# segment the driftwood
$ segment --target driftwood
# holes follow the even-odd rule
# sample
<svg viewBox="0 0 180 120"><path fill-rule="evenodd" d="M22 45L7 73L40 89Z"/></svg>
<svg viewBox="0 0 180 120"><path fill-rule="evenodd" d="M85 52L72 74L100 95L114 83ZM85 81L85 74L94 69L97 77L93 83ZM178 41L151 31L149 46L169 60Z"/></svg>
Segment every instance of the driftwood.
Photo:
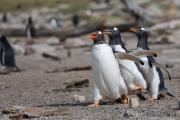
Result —
<svg viewBox="0 0 180 120"><path fill-rule="evenodd" d="M85 80L75 81L67 83L66 82L67 86L64 88L79 88L88 87L89 85L89 80L87 79L83 79Z"/></svg>
<svg viewBox="0 0 180 120"><path fill-rule="evenodd" d="M80 67L82 66L76 66L78 67L74 67L66 68L67 67L61 68L57 68L53 70L48 70L47 73L61 72L65 72L76 71L91 70L92 68L92 66L84 66Z"/></svg>
<svg viewBox="0 0 180 120"><path fill-rule="evenodd" d="M155 15L151 15L136 3L136 1L132 0L121 0L121 1L124 5L125 6L127 11L132 15L135 17L136 22L140 19L142 19L144 23L148 26L149 26L162 22L171 21L169 20L180 18L180 14L175 14L160 16ZM142 21L141 22L142 24Z"/></svg>

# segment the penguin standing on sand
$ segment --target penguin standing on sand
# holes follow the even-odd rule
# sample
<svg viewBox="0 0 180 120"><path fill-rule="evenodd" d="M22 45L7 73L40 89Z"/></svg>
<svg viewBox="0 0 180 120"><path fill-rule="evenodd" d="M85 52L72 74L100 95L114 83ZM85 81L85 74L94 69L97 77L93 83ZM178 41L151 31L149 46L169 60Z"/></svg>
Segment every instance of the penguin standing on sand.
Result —
<svg viewBox="0 0 180 120"><path fill-rule="evenodd" d="M29 39L30 39L35 36L36 36L35 28L33 23L32 16L31 14L30 14L27 21L26 22L26 27L25 31L28 38Z"/></svg>
<svg viewBox="0 0 180 120"><path fill-rule="evenodd" d="M53 17L51 17L50 20L51 23L54 28L60 28L60 25L57 19Z"/></svg>
<svg viewBox="0 0 180 120"><path fill-rule="evenodd" d="M90 38L93 39L94 43L92 49L92 71L94 79L94 86L93 91L94 89L94 103L89 106L95 106L99 105L100 100L103 99L116 100L120 98L120 102L124 103L128 103L130 100L128 96L127 95L128 93L126 85L120 73L120 69L119 68L118 63L110 46L106 44L104 37L104 36L101 31L96 31L92 33L91 32ZM116 55L121 57L121 59L138 60L136 59L140 60L139 59L129 54L125 53L117 53Z"/></svg>
<svg viewBox="0 0 180 120"><path fill-rule="evenodd" d="M2 22L6 23L8 20L6 12L4 12L2 18Z"/></svg>
<svg viewBox="0 0 180 120"><path fill-rule="evenodd" d="M146 81L145 80L141 72L142 72L140 68L139 64L129 60L125 60L117 59L117 61L118 61L122 76L126 84L128 89L128 93L131 94L129 93L133 94L133 91L141 90L142 89L146 89L147 87ZM109 44L114 52L121 52L128 53L127 49L125 47L123 42L122 42L119 30L115 27L111 27L103 31L103 33L108 35L109 39ZM138 93L137 95L140 99L145 100L147 99L143 96L144 95Z"/></svg>
<svg viewBox="0 0 180 120"><path fill-rule="evenodd" d="M168 71L167 71L165 67L164 67L160 64L156 62L154 58L151 56L143 57L145 56L139 56L139 58L146 64L140 67L142 68L143 73L147 82L147 89L149 92L151 96L148 101L153 101L155 99L160 99L164 97L164 93L172 97L174 96L168 92L167 88L165 88L164 82L164 78L161 69L165 70L168 75L170 80L171 80L171 78ZM130 30L134 32L137 35L138 39L137 50L150 50L147 44L148 36L147 32L146 31L143 27L138 27L136 28L131 28Z"/></svg>
<svg viewBox="0 0 180 120"><path fill-rule="evenodd" d="M13 48L11 46L4 35L0 35L0 61L3 68L7 70L8 68L8 70L11 69L11 71L19 71L20 69L16 66L15 61L15 57Z"/></svg>
<svg viewBox="0 0 180 120"><path fill-rule="evenodd" d="M73 25L76 27L77 27L80 21L79 18L79 16L75 15L74 14L72 21Z"/></svg>

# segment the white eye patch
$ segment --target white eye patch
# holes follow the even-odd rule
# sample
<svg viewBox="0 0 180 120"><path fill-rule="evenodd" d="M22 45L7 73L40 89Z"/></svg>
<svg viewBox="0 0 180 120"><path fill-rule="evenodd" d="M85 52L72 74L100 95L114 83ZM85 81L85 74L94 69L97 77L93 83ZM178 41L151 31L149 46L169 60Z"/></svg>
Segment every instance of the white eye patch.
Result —
<svg viewBox="0 0 180 120"><path fill-rule="evenodd" d="M146 31L142 26L141 30Z"/></svg>
<svg viewBox="0 0 180 120"><path fill-rule="evenodd" d="M103 33L100 31L98 31L98 35L101 35Z"/></svg>
<svg viewBox="0 0 180 120"><path fill-rule="evenodd" d="M115 26L113 30L116 30L114 31L118 30Z"/></svg>

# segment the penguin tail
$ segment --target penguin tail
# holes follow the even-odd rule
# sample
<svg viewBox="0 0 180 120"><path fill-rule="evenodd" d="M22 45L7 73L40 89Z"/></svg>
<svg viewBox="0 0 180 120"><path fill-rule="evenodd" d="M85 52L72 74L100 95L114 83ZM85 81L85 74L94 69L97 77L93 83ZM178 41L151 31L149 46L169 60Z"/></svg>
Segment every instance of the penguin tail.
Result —
<svg viewBox="0 0 180 120"><path fill-rule="evenodd" d="M166 96L167 95L171 97L175 97L175 96L168 92L166 92Z"/></svg>
<svg viewBox="0 0 180 120"><path fill-rule="evenodd" d="M142 100L147 100L142 93L140 94L135 94Z"/></svg>

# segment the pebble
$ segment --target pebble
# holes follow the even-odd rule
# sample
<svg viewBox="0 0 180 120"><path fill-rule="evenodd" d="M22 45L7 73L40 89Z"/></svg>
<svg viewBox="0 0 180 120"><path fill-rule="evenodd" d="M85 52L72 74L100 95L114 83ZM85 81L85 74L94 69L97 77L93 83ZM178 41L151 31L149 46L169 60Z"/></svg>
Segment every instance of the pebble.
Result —
<svg viewBox="0 0 180 120"><path fill-rule="evenodd" d="M74 100L80 102L81 102L85 101L85 97L77 94L74 94Z"/></svg>
<svg viewBox="0 0 180 120"><path fill-rule="evenodd" d="M137 98L131 98L130 102L130 106L131 108L138 107L139 106L139 102Z"/></svg>

